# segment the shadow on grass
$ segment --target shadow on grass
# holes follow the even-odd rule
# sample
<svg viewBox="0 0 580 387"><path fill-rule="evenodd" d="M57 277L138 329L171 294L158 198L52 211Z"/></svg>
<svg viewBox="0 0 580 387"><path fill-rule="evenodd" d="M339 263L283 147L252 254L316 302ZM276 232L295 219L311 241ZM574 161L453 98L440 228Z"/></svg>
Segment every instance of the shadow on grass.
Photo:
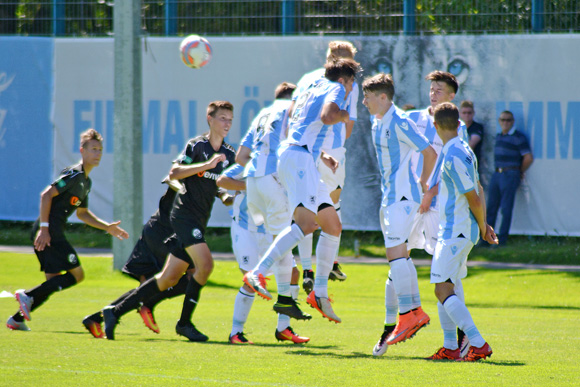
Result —
<svg viewBox="0 0 580 387"><path fill-rule="evenodd" d="M507 305L503 305L483 303L475 303L467 302L467 307L470 308L495 309L503 309L501 308L510 309L535 309L558 310L568 310L572 311L576 310L580 310L580 306L568 306L546 305L529 305L523 304Z"/></svg>
<svg viewBox="0 0 580 387"><path fill-rule="evenodd" d="M171 339L167 338L147 338L142 341L155 342L181 342L194 344L207 345L219 345L231 347L241 347L239 348L249 347L282 348L286 349L293 348L299 349L302 348L310 348L324 350L334 349L339 350L340 348L334 345L314 345L306 343L302 344L286 343L264 343L254 342L254 344L249 345L245 345L231 344L226 341L221 341L209 340L205 342L190 342L190 341L178 338ZM296 351L292 351L288 353L293 353Z"/></svg>

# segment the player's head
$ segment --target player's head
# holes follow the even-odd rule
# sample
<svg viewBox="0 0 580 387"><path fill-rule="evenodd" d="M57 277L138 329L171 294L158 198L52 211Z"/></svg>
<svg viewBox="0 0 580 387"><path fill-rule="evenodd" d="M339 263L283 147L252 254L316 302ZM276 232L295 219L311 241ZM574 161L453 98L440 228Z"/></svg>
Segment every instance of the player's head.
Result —
<svg viewBox="0 0 580 387"><path fill-rule="evenodd" d="M357 51L353 44L347 41L331 41L328 46L327 55L327 61L331 61L335 58L347 58L354 59L355 55Z"/></svg>
<svg viewBox="0 0 580 387"><path fill-rule="evenodd" d="M454 98L459 86L456 78L452 73L436 70L427 75L425 79L431 81L430 90L430 99L431 107L434 108L439 104L443 102L451 102Z"/></svg>
<svg viewBox="0 0 580 387"><path fill-rule="evenodd" d="M293 93L297 86L294 84L287 82L283 82L277 86L275 90L275 99L291 99Z"/></svg>
<svg viewBox="0 0 580 387"><path fill-rule="evenodd" d="M340 83L346 88L346 95L348 95L352 89L352 87L356 73L360 70L359 63L350 58L338 58L325 63L325 77L331 81Z"/></svg>
<svg viewBox="0 0 580 387"><path fill-rule="evenodd" d="M207 118L208 124L210 128L210 133L214 132L224 138L226 137L229 130L232 124L233 120L233 115L234 107L230 102L226 101L213 101L208 105L207 112Z"/></svg>
<svg viewBox="0 0 580 387"><path fill-rule="evenodd" d="M453 133L457 136L457 130L460 124L459 117L459 112L457 108L453 103L449 102L444 102L434 107L434 124L437 129L438 133L443 132L449 132Z"/></svg>
<svg viewBox="0 0 580 387"><path fill-rule="evenodd" d="M468 127L472 124L474 116L474 106L473 102L468 100L465 100L461 102L459 110L460 117L464 122Z"/></svg>
<svg viewBox="0 0 580 387"><path fill-rule="evenodd" d="M393 78L390 74L381 73L368 77L363 81L362 86L364 96L363 103L368 109L370 114L373 115L380 114L392 101L395 91Z"/></svg>
<svg viewBox="0 0 580 387"><path fill-rule="evenodd" d="M103 143L103 138L100 133L93 129L89 129L81 133L80 138L80 143L81 147L80 150L83 162L86 170L87 167L91 168L99 165L102 156L103 148L102 141Z"/></svg>

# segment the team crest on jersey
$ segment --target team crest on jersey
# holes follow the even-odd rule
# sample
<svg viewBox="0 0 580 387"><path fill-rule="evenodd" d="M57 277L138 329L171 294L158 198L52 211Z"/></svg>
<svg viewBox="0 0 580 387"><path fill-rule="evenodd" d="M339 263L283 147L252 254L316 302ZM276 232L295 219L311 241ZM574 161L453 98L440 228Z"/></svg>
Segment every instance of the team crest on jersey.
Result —
<svg viewBox="0 0 580 387"><path fill-rule="evenodd" d="M69 263L74 265L78 263L78 260L76 255L74 254L70 254L68 257L68 259Z"/></svg>
<svg viewBox="0 0 580 387"><path fill-rule="evenodd" d="M457 251L458 247L457 249L457 245L456 247L455 245L451 247L451 251L453 255L455 255Z"/></svg>
<svg viewBox="0 0 580 387"><path fill-rule="evenodd" d="M408 123L403 121L404 122L399 123L401 124L399 125L402 130L407 130L408 128Z"/></svg>
<svg viewBox="0 0 580 387"><path fill-rule="evenodd" d="M226 159L226 160L222 162L222 166L224 169L227 168L228 164L229 166L229 160Z"/></svg>
<svg viewBox="0 0 580 387"><path fill-rule="evenodd" d="M299 170L297 173L300 179L302 179L303 178L305 174L304 170Z"/></svg>
<svg viewBox="0 0 580 387"><path fill-rule="evenodd" d="M201 239L203 237L202 233L199 229L195 228L196 229L193 229L192 233L193 237L197 239Z"/></svg>

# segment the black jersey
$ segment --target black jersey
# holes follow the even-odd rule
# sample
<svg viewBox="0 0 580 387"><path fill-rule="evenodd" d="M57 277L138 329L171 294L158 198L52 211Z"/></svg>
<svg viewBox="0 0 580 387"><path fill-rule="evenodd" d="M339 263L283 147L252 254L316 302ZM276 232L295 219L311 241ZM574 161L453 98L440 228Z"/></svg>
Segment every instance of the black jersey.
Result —
<svg viewBox="0 0 580 387"><path fill-rule="evenodd" d="M182 153L175 162L186 165L201 163L211 159L215 153L221 153L226 156L226 160L220 163L214 168L194 175L181 180L183 187L177 195L175 199L171 216L177 218L193 218L200 224L207 225L211 212L215 198L221 190L218 189L216 182L222 171L235 163L235 150L228 144L223 142L218 151L215 151L209 141L208 133L190 140Z"/></svg>
<svg viewBox="0 0 580 387"><path fill-rule="evenodd" d="M67 220L77 208L88 208L88 197L91 187L91 180L85 175L82 163L65 168L57 179L52 184L57 190L59 194L53 197L49 217L49 231L52 240L64 239L64 231ZM39 228L39 220L38 218L33 227L33 236Z"/></svg>

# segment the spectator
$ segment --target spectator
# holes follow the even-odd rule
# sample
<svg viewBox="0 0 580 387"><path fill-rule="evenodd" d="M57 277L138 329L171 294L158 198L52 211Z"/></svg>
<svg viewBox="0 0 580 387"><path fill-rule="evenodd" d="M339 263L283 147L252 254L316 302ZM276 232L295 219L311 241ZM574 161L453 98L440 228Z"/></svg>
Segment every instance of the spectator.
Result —
<svg viewBox="0 0 580 387"><path fill-rule="evenodd" d="M473 119L475 114L474 110L474 106L473 102L468 100L461 101L459 114L461 119L465 124L467 128L468 135L469 145L475 154L478 161L479 166L481 162L481 150L483 141L484 133L484 128L481 124L474 121Z"/></svg>
<svg viewBox="0 0 580 387"><path fill-rule="evenodd" d="M487 214L488 224L495 228L497 213L501 206L502 220L498 234L499 244L504 245L507 241L511 220L516 191L525 172L533 162L533 156L527 139L523 133L517 130L514 125L514 115L509 111L504 111L500 114L499 121L501 132L497 135L494 149L495 171L492 176L489 188L489 196L487 204Z"/></svg>

